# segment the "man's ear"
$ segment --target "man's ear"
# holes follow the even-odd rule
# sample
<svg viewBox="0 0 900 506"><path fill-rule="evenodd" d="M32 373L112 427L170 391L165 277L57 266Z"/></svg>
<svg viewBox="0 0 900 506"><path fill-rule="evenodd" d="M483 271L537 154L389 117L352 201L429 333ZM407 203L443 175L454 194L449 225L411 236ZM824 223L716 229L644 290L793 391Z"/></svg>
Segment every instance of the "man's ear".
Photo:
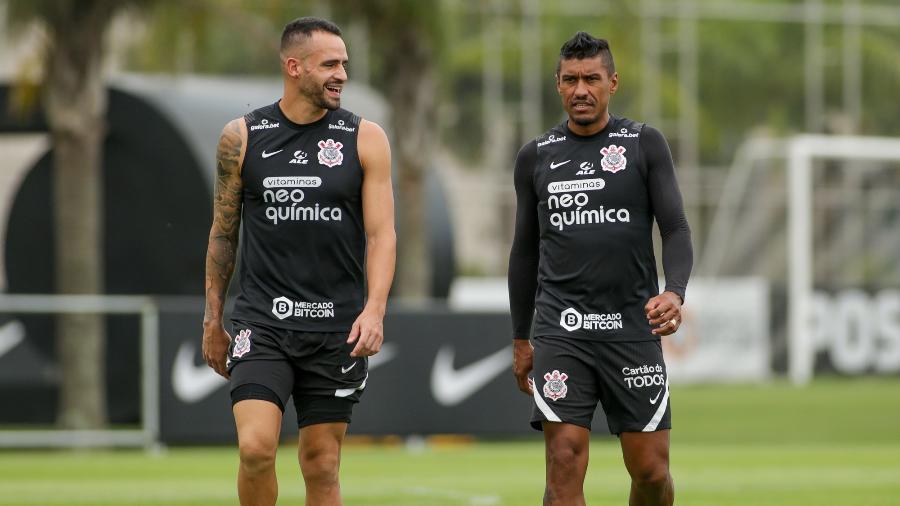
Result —
<svg viewBox="0 0 900 506"><path fill-rule="evenodd" d="M282 62L283 60L282 66L283 65L286 73L291 77L296 78L302 75L303 71L302 63L297 58L289 56L284 56Z"/></svg>

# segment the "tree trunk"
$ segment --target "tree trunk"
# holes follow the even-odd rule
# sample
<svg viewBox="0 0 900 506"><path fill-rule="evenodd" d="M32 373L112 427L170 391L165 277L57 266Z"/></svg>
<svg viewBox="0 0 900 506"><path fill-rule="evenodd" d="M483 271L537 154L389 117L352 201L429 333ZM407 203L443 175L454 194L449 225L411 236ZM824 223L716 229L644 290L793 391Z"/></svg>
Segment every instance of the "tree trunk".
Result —
<svg viewBox="0 0 900 506"><path fill-rule="evenodd" d="M404 56L393 59L388 85L391 110L391 123L398 180L397 210L398 214L398 258L396 288L398 294L404 298L422 300L431 296L431 286L432 260L428 248L427 202L425 196L427 171L432 158L433 145L437 127L435 110L436 92L434 73L433 55L414 28L398 22L400 32L393 32L394 48L389 54Z"/></svg>
<svg viewBox="0 0 900 506"><path fill-rule="evenodd" d="M83 5L79 8L74 1L68 16L55 16L47 21L53 42L47 56L44 90L44 104L53 144L53 189L56 284L58 294L98 294L104 292L102 241L103 232L102 147L105 132L106 92L101 69L103 35L108 19L105 7ZM61 373L58 422L62 427L76 429L100 428L106 424L105 367L105 337L104 314L62 314L58 316L57 343Z"/></svg>

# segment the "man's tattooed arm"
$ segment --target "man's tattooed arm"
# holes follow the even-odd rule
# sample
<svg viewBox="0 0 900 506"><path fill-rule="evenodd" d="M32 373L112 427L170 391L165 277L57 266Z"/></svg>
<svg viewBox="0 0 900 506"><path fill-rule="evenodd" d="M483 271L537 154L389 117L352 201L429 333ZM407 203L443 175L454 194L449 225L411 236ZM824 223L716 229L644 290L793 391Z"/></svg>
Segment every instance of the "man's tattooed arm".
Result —
<svg viewBox="0 0 900 506"><path fill-rule="evenodd" d="M203 326L202 351L207 364L223 377L228 377L227 364L227 350L231 339L223 325L223 311L226 292L235 267L242 205L242 188L241 169L247 136L245 121L241 118L228 123L221 134L217 151L217 173L215 186L213 223L210 232L206 263L206 305Z"/></svg>
<svg viewBox="0 0 900 506"><path fill-rule="evenodd" d="M231 121L225 127L220 137L217 152L213 223L210 231L206 262L206 304L204 323L214 323L221 324L225 295L234 270L238 243L242 204L242 194L241 165L245 149L246 127L242 117Z"/></svg>

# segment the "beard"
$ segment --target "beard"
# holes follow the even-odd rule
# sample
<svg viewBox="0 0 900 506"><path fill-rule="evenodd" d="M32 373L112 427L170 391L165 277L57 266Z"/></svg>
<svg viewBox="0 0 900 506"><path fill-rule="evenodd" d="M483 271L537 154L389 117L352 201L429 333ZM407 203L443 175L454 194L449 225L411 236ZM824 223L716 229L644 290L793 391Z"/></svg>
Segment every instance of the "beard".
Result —
<svg viewBox="0 0 900 506"><path fill-rule="evenodd" d="M576 124L580 126L588 126L594 124L600 120L601 116L598 112L598 114L591 116L574 116L570 115L571 120Z"/></svg>
<svg viewBox="0 0 900 506"><path fill-rule="evenodd" d="M301 85L300 88L301 93L307 97L315 106L323 109L336 110L340 108L340 98L332 99L326 96L325 93L324 87L320 86L315 83L308 82Z"/></svg>

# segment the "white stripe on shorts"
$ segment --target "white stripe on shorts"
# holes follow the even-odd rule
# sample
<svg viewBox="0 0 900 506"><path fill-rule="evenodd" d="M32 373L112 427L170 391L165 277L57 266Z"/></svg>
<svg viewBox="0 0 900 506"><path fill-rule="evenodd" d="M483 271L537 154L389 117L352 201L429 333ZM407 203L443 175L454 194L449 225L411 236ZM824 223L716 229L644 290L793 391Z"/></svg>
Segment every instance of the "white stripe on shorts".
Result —
<svg viewBox="0 0 900 506"><path fill-rule="evenodd" d="M659 407L650 421L642 430L644 432L651 432L655 431L665 412L667 407L667 403L669 395L668 380L667 377L665 384L665 391Z"/></svg>
<svg viewBox="0 0 900 506"><path fill-rule="evenodd" d="M341 389L337 389L334 395L341 398L350 396L352 394L357 391L363 390L365 388L368 376L367 372L363 381L360 386L355 388Z"/></svg>
<svg viewBox="0 0 900 506"><path fill-rule="evenodd" d="M533 392L534 399L537 406L542 413L548 421L555 422L561 422L561 420L552 410L549 406L539 394L534 382L533 379L529 378L529 382L531 385Z"/></svg>

